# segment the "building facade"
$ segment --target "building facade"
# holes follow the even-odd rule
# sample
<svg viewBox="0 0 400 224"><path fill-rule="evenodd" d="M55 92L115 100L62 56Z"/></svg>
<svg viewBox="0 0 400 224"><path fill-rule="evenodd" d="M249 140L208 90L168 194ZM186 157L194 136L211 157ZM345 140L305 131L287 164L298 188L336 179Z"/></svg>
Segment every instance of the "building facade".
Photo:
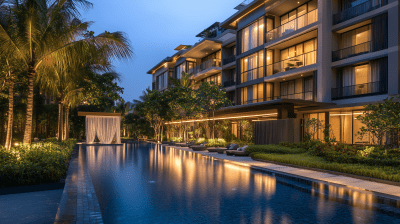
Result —
<svg viewBox="0 0 400 224"><path fill-rule="evenodd" d="M167 86L168 78L172 76L178 78L181 71L192 73L195 80L212 81L222 84L234 106L220 109L216 114L219 119L245 118L255 122L264 121L265 125L276 120L287 119L301 119L305 120L315 118L332 127L332 132L337 141L352 144L372 143L372 139L368 137L361 139L356 135L362 124L355 118L362 113L363 105L382 101L391 96L399 95L400 88L399 69L399 0L255 0L247 4L243 3L236 7L238 11L223 22L214 24L199 35L204 39L187 50L182 44L175 55L162 61L149 72L153 77L153 88L161 90ZM323 140L322 129L314 136Z"/></svg>

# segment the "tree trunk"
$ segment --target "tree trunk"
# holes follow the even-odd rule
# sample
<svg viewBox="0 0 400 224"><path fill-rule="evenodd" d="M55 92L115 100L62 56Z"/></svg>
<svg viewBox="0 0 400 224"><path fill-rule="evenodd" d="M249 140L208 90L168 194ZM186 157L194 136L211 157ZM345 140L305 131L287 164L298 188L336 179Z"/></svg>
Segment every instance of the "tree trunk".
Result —
<svg viewBox="0 0 400 224"><path fill-rule="evenodd" d="M163 136L162 138L163 133L163 129L164 125L162 125L161 128L161 141L160 139L161 143L163 140Z"/></svg>
<svg viewBox="0 0 400 224"><path fill-rule="evenodd" d="M65 109L65 122L64 129L65 131L64 140L68 140L69 138L69 107L67 102Z"/></svg>
<svg viewBox="0 0 400 224"><path fill-rule="evenodd" d="M63 103L60 99L59 103L59 107L58 122L58 141L62 141L63 125Z"/></svg>
<svg viewBox="0 0 400 224"><path fill-rule="evenodd" d="M215 139L215 124L214 111L213 112L213 123L212 134L212 138Z"/></svg>
<svg viewBox="0 0 400 224"><path fill-rule="evenodd" d="M32 124L33 104L33 100L34 90L33 92L34 86L34 81L35 71L33 66L29 66L28 75L28 88L27 103L26 122L24 133L23 143L26 144L31 144L32 140Z"/></svg>
<svg viewBox="0 0 400 224"><path fill-rule="evenodd" d="M5 145L6 149L10 150L11 149L13 129L13 103L14 105L13 98L14 93L13 95L14 82L12 81L10 81L8 91L9 89L9 100L8 117L7 132L6 141Z"/></svg>

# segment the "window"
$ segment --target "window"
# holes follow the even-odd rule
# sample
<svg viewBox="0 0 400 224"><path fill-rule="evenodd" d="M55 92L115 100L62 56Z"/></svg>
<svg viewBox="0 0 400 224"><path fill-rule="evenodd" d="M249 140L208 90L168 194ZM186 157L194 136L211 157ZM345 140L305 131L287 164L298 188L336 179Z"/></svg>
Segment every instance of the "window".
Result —
<svg viewBox="0 0 400 224"><path fill-rule="evenodd" d="M221 74L216 74L218 75L215 75L202 79L201 82L207 82L211 83L212 82L217 85L221 85Z"/></svg>
<svg viewBox="0 0 400 224"><path fill-rule="evenodd" d="M182 72L186 72L184 73L188 72L186 70L186 62L183 62L183 63L176 67L176 79L181 79L182 75Z"/></svg>
<svg viewBox="0 0 400 224"><path fill-rule="evenodd" d="M242 83L253 80L263 77L264 61L263 51L260 51L247 57L241 59L241 83Z"/></svg>
<svg viewBox="0 0 400 224"><path fill-rule="evenodd" d="M313 80L312 76L310 77L302 78L280 83L280 98L283 99L296 99L309 100L313 100Z"/></svg>
<svg viewBox="0 0 400 224"><path fill-rule="evenodd" d="M346 58L354 55L366 52L370 52L371 48L370 50L371 44L370 45L371 37L371 25L367 25L367 26L362 27L342 34L342 37L341 48L344 49L342 53L342 58Z"/></svg>
<svg viewBox="0 0 400 224"><path fill-rule="evenodd" d="M258 84L242 88L241 89L241 104L243 105L251 103L263 102L264 100L264 83L259 83L261 84Z"/></svg>
<svg viewBox="0 0 400 224"><path fill-rule="evenodd" d="M307 121L314 119L316 119L320 122L317 124L309 127L305 127L304 130L305 133L311 134L313 139L317 139L323 141L325 136L323 132L323 131L325 124L325 113L314 113L310 114L304 114L304 121L306 125Z"/></svg>
<svg viewBox="0 0 400 224"><path fill-rule="evenodd" d="M241 40L242 49L241 53L245 52L261 45L264 43L263 36L264 38L264 17L260 18L256 22L245 28L241 31L242 35L242 42Z"/></svg>
<svg viewBox="0 0 400 224"><path fill-rule="evenodd" d="M162 74L158 76L157 75L157 80L158 90L162 89L168 86L168 73L170 72L166 71L168 72L165 72Z"/></svg>
<svg viewBox="0 0 400 224"><path fill-rule="evenodd" d="M301 6L281 16L281 25L283 25L292 21L306 14L316 9L317 7L317 0L314 0ZM299 22L304 24L306 19L308 19L303 17ZM289 26L292 24L288 24ZM300 25L299 23L298 27Z"/></svg>

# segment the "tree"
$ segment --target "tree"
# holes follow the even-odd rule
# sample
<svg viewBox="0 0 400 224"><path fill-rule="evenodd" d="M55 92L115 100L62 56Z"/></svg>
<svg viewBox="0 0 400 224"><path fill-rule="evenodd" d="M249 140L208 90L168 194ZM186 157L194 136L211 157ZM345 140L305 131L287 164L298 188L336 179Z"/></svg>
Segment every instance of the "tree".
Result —
<svg viewBox="0 0 400 224"><path fill-rule="evenodd" d="M387 148L390 146L392 147L394 142L398 141L398 135L400 127L400 103L393 101L394 97L390 97L392 98L385 99L383 103L372 104L366 105L364 107L363 115L359 115L357 118L364 125L357 134L359 134L359 138L363 139L367 135L371 134L375 138L377 139L379 145L384 145L383 141L386 136L388 140L385 144ZM400 99L400 97L397 98Z"/></svg>
<svg viewBox="0 0 400 224"><path fill-rule="evenodd" d="M90 60L94 55L99 54L99 50L108 58L126 58L131 56L132 52L128 42L123 33L119 32L109 33L107 31L94 37L94 32L88 32L87 29L91 23L81 21L78 6L85 8L90 8L93 4L84 0L54 0L50 1L28 0L21 2L17 0L9 4L14 18L13 22L17 35L14 35L2 26L0 26L0 56L5 54L9 55L13 55L13 59L22 61L27 72L28 88L26 119L24 138L24 143L31 144L32 126L33 93L34 79L38 76L43 76L54 72L54 70L62 71L69 67L76 67Z"/></svg>
<svg viewBox="0 0 400 224"><path fill-rule="evenodd" d="M214 138L215 130L215 123L214 114L216 110L218 110L223 107L232 106L231 102L227 97L226 92L221 88L223 87L219 85L215 85L214 82L203 82L200 86L196 91L196 97L199 104L203 111L207 113L212 113L213 128L212 129L212 138Z"/></svg>

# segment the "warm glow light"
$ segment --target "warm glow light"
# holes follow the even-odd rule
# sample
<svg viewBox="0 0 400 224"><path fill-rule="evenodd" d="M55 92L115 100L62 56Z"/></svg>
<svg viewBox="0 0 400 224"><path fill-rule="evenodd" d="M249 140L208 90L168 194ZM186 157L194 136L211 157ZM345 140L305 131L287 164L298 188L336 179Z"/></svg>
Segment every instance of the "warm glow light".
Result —
<svg viewBox="0 0 400 224"><path fill-rule="evenodd" d="M270 60L270 57L267 57L267 60Z"/></svg>
<svg viewBox="0 0 400 224"><path fill-rule="evenodd" d="M246 118L250 118L255 117L253 118L259 117L270 116L277 115L277 113L273 113L269 114L254 115L246 116L241 116L233 117L217 118L213 119L216 120L222 120L231 119ZM182 123L200 122L205 121L210 121L214 120L211 118L206 119L192 120L182 121ZM165 124L180 124L181 122L179 121L175 122L170 122Z"/></svg>
<svg viewBox="0 0 400 224"><path fill-rule="evenodd" d="M13 144L16 146L17 146L20 144L18 143Z"/></svg>
<svg viewBox="0 0 400 224"><path fill-rule="evenodd" d="M350 113L346 113L348 114L330 114L330 116L349 116L353 115Z"/></svg>

